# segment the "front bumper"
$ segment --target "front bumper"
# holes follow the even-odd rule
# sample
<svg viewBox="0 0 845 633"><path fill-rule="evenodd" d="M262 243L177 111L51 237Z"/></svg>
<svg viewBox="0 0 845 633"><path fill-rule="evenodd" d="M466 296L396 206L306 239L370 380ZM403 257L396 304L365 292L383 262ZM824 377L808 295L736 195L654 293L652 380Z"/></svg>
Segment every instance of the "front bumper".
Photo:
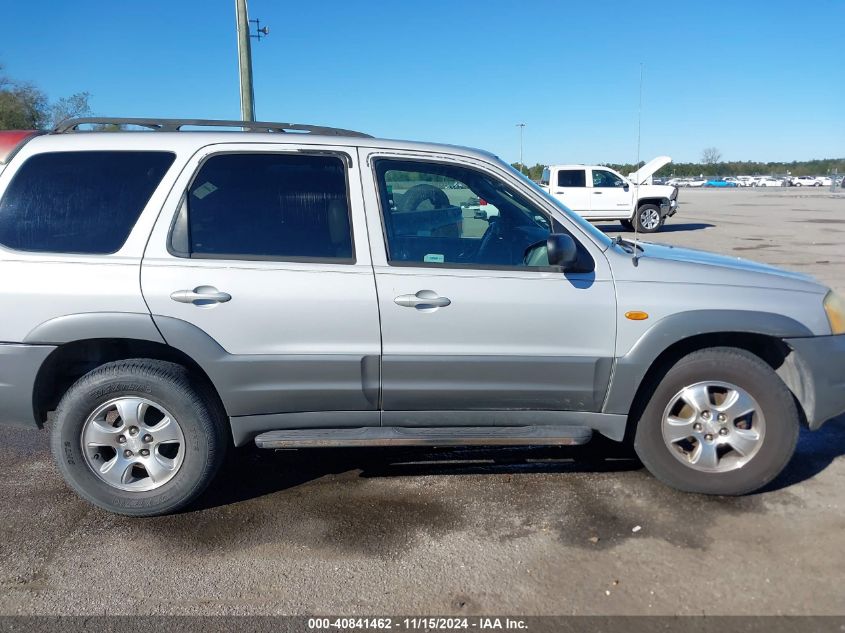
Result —
<svg viewBox="0 0 845 633"><path fill-rule="evenodd" d="M664 217L670 217L676 214L678 208L678 204L676 199L669 200L665 200L660 204L661 215Z"/></svg>
<svg viewBox="0 0 845 633"><path fill-rule="evenodd" d="M803 407L810 429L816 430L826 421L845 412L845 335L834 335L802 338L785 339L786 343L791 347L795 356L795 366L800 374L801 393L795 393Z"/></svg>
<svg viewBox="0 0 845 633"><path fill-rule="evenodd" d="M56 347L48 345L0 344L0 424L5 425L28 427L38 427L39 423L35 417L33 398L33 391L37 375L44 361Z"/></svg>

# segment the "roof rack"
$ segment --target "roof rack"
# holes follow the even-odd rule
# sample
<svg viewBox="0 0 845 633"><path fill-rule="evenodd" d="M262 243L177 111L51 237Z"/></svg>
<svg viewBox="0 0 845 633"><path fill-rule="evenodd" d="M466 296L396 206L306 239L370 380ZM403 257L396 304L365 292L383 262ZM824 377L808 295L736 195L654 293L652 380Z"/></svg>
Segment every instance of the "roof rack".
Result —
<svg viewBox="0 0 845 633"><path fill-rule="evenodd" d="M255 132L294 133L307 133L320 135L358 137L372 138L370 134L345 129L301 124L226 120L184 119L132 118L107 117L86 117L66 119L55 126L52 132L57 133L84 132L88 130L79 130L81 125L131 125L161 132L181 132L183 127L222 127L239 128L244 131Z"/></svg>

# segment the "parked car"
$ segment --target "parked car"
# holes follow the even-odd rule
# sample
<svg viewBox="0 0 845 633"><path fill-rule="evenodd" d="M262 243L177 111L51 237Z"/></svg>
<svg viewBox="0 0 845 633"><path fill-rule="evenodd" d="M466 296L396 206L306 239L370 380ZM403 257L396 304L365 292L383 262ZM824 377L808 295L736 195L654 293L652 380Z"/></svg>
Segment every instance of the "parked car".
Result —
<svg viewBox="0 0 845 633"><path fill-rule="evenodd" d="M584 444L596 433L620 441L631 437L638 457L657 478L684 491L740 495L767 485L792 457L802 420L813 429L845 410L845 300L807 275L695 250L610 238L490 153L449 146L377 139L348 130L290 124L126 119L81 119L62 123L52 133L21 139L0 131L0 299L7 308L0 328L0 421L29 428L42 427L49 416L52 453L67 484L83 498L109 511L132 516L158 515L184 508L211 482L231 446L318 451L327 446ZM500 211L480 235L445 192L455 180ZM89 122L152 128L155 132L76 132ZM178 131L190 125L212 131Z"/></svg>
<svg viewBox="0 0 845 633"><path fill-rule="evenodd" d="M706 179L698 177L694 177L692 178L686 179L684 186L688 187L695 188L703 187L707 181Z"/></svg>
<svg viewBox="0 0 845 633"><path fill-rule="evenodd" d="M609 167L586 165L554 165L544 168L540 185L554 197L586 219L593 221L620 221L629 230L633 230L635 222L639 231L646 233L656 232L662 227L666 219L676 213L678 188L670 186L646 184L651 175L672 160L669 156L661 156L651 161L627 178Z"/></svg>
<svg viewBox="0 0 845 633"><path fill-rule="evenodd" d="M827 176L816 177L817 186L831 187L832 183L832 178Z"/></svg>
<svg viewBox="0 0 845 633"><path fill-rule="evenodd" d="M760 187L783 187L783 180L770 177L760 177L755 181L755 186Z"/></svg>
<svg viewBox="0 0 845 633"><path fill-rule="evenodd" d="M810 176L798 176L791 179L792 186L800 187L803 186L809 186L818 187L822 184L818 178Z"/></svg>
<svg viewBox="0 0 845 633"><path fill-rule="evenodd" d="M487 220L491 218L499 215L498 209L493 205L484 199L476 197L470 197L462 206L462 208L472 212L475 219Z"/></svg>
<svg viewBox="0 0 845 633"><path fill-rule="evenodd" d="M703 186L710 188L734 188L740 186L734 181L730 181L726 179L710 179L705 182Z"/></svg>
<svg viewBox="0 0 845 633"><path fill-rule="evenodd" d="M744 187L749 187L754 186L755 182L756 182L756 178L751 176L737 176L736 178L739 184Z"/></svg>

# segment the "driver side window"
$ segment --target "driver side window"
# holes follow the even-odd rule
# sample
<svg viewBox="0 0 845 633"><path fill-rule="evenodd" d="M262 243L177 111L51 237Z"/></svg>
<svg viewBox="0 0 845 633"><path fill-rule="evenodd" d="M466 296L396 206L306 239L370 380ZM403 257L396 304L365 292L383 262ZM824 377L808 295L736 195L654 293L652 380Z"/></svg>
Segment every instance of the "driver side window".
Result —
<svg viewBox="0 0 845 633"><path fill-rule="evenodd" d="M483 173L457 165L416 161L391 160L377 160L376 169L389 260L392 265L471 266L517 267L536 266L537 253L528 253L529 247L545 240L550 232L550 221L546 214L514 192L505 184Z"/></svg>

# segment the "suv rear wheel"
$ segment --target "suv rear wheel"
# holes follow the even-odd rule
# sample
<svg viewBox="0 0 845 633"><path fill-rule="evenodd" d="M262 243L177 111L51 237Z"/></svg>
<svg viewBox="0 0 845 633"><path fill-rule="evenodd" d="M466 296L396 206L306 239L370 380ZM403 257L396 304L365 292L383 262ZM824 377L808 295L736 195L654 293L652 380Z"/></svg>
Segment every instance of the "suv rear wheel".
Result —
<svg viewBox="0 0 845 633"><path fill-rule="evenodd" d="M666 484L684 491L725 495L745 494L761 488L780 473L794 453L799 431L799 416L790 391L769 365L745 350L723 347L698 351L679 360L657 386L638 423L635 438L635 449L642 462L651 473Z"/></svg>
<svg viewBox="0 0 845 633"><path fill-rule="evenodd" d="M188 372L180 365L156 360L138 359L105 364L82 377L66 392L59 405L53 422L51 439L53 455L67 483L83 498L108 511L131 516L151 516L173 512L187 505L204 490L220 466L227 445L222 417L210 398L192 385Z"/></svg>

